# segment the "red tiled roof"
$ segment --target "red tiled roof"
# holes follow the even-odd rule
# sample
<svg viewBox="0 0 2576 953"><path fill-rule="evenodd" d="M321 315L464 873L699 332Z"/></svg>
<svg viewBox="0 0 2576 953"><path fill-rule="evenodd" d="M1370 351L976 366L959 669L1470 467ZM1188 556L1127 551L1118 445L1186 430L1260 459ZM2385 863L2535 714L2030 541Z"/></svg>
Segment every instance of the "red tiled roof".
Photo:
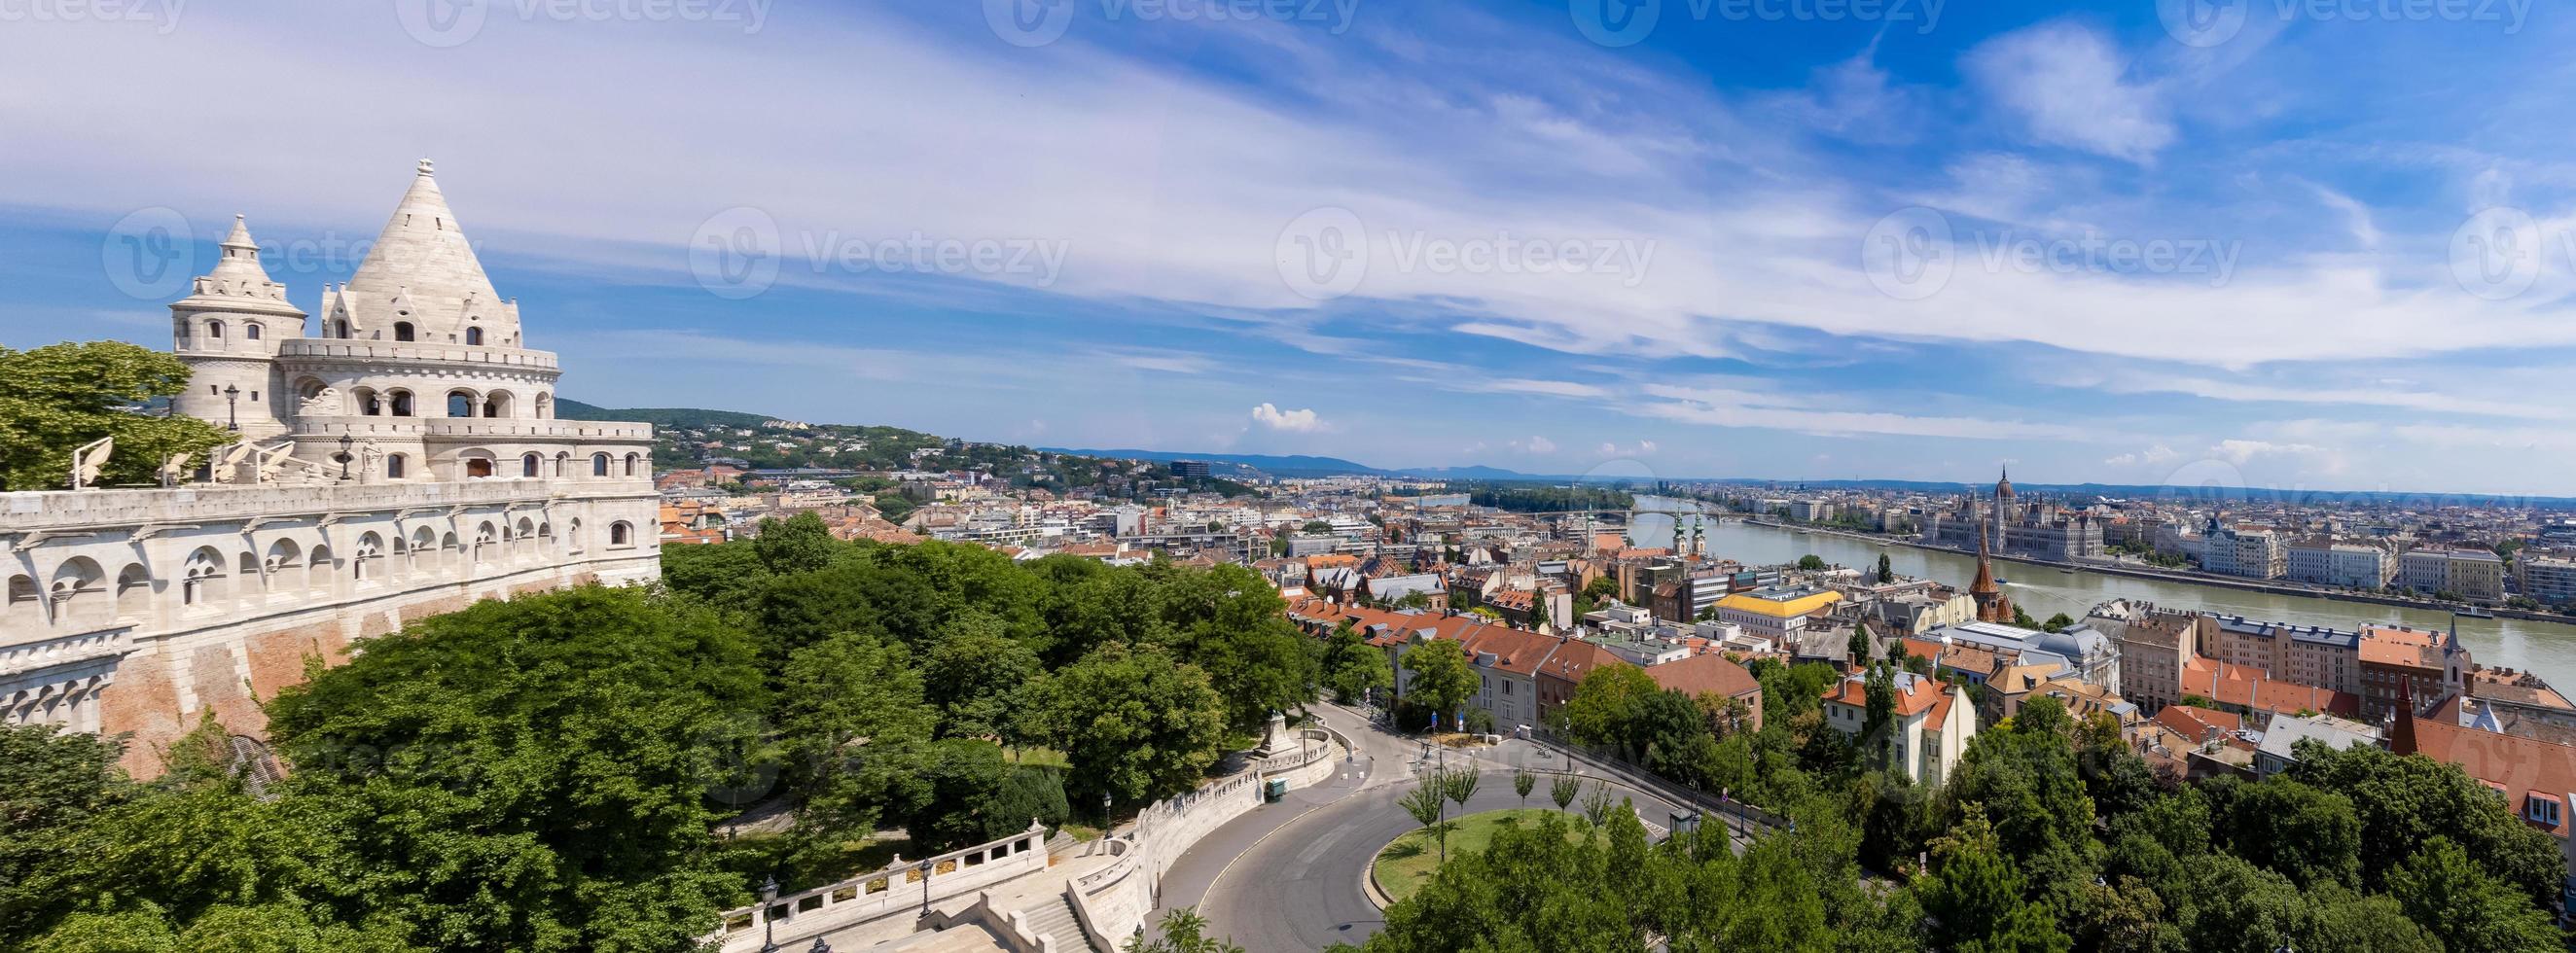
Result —
<svg viewBox="0 0 2576 953"><path fill-rule="evenodd" d="M1760 691L1760 685L1747 670L1721 655L1713 654L1699 654L1680 660L1648 667L1645 672L1661 687L1695 697L1712 693L1728 697L1740 697Z"/></svg>

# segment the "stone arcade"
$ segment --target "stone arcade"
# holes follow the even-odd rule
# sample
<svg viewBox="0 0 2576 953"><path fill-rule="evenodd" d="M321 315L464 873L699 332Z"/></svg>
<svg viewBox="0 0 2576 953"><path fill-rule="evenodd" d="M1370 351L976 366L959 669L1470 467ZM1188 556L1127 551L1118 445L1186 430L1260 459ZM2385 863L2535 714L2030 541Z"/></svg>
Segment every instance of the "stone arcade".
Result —
<svg viewBox="0 0 2576 953"><path fill-rule="evenodd" d="M0 616L0 719L135 736L126 764L139 773L158 773L163 748L210 711L243 746L266 739L258 702L301 679L307 657L343 661L351 641L486 599L586 583L651 581L659 572L649 424L555 420L556 355L523 347L517 305L495 293L424 160L395 213L349 283L324 290L316 329L265 271L245 223L236 221L214 266L171 311L177 353L194 375L174 410L239 430L243 443L216 451L201 480L167 487L0 493L0 546L8 585Z"/></svg>

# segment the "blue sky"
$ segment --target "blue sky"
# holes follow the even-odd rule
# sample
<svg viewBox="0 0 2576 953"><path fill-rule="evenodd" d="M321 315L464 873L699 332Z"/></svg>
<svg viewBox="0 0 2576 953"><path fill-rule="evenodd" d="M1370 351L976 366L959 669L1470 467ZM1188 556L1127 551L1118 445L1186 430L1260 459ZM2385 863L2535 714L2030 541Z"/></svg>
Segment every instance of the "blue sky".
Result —
<svg viewBox="0 0 2576 953"><path fill-rule="evenodd" d="M524 0L228 5L140 1L111 18L68 0L34 0L0 15L0 344L114 336L165 347L170 285L149 281L130 237L179 221L192 242L144 250L201 271L238 211L302 306L349 272L425 155L500 289L520 299L530 344L564 354L567 396L609 405L700 405L1038 444L1335 455L1388 466L1488 464L1531 472L1980 480L2007 462L2025 480L2575 494L2576 172L2564 104L2576 98L2576 16L2538 4L2164 0L2072 5L1719 0L1500 2L1125 0L839 3L786 0Z"/></svg>

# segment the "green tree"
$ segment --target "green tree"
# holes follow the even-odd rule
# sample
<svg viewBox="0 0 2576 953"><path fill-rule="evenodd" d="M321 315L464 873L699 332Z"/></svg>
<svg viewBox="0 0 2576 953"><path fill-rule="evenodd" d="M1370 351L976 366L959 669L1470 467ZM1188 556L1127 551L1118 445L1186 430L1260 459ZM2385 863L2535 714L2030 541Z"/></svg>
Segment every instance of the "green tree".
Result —
<svg viewBox="0 0 2576 953"><path fill-rule="evenodd" d="M1132 804L1190 789L1217 760L1224 734L1226 706L1198 667L1177 662L1157 647L1131 648L1115 643L1100 648L1052 678L1043 717L1044 734L1066 753L1073 766L1067 785L1077 796L1096 801L1103 793Z"/></svg>
<svg viewBox="0 0 2576 953"><path fill-rule="evenodd" d="M1567 733L1580 744L1615 747L1631 758L1639 757L1638 746L1643 740L1637 732L1639 709L1646 699L1662 690L1642 668L1623 663L1597 666L1580 682L1572 696L1559 709L1557 715Z"/></svg>
<svg viewBox="0 0 2576 953"><path fill-rule="evenodd" d="M2065 612L2059 612L2052 615L2042 626L2044 631L2053 633L2061 632L2075 624L2075 620Z"/></svg>
<svg viewBox="0 0 2576 953"><path fill-rule="evenodd" d="M1874 653L1872 640L1865 624L1855 624L1853 631L1847 642L1847 649L1851 666L1856 670L1870 666Z"/></svg>
<svg viewBox="0 0 2576 953"><path fill-rule="evenodd" d="M782 575L816 570L828 565L835 554L848 547L835 537L817 514L809 511L798 513L786 519L764 518L757 525L758 533L751 543L756 556L771 573Z"/></svg>
<svg viewBox="0 0 2576 953"><path fill-rule="evenodd" d="M1044 671L1037 656L1025 644L1006 635L998 619L976 612L971 620L952 622L948 633L929 654L920 672L923 696L939 713L939 734L944 737L978 738L987 736L1011 745L1022 742L1030 708L1043 694Z"/></svg>
<svg viewBox="0 0 2576 953"><path fill-rule="evenodd" d="M1820 556L1813 554L1802 555L1795 565L1797 569L1804 571L1820 571L1828 568L1828 563Z"/></svg>
<svg viewBox="0 0 2576 953"><path fill-rule="evenodd" d="M1512 776L1512 784L1516 794L1525 806L1528 798L1534 789L1536 782L1536 776L1525 770L1516 770Z"/></svg>
<svg viewBox="0 0 2576 953"><path fill-rule="evenodd" d="M0 839L0 947L17 938L8 924L32 926L26 913L49 900L23 893L29 877L44 862L61 854L54 841L73 835L99 814L127 800L135 791L116 765L124 750L116 739L63 731L46 724L0 725L0 829L9 833Z"/></svg>
<svg viewBox="0 0 2576 953"><path fill-rule="evenodd" d="M2446 949L2531 953L2563 950L2566 943L2545 912L2470 861L2464 849L2448 837L2436 836L2428 841L2408 859L2387 874L2388 892L2411 918L2439 938Z"/></svg>
<svg viewBox="0 0 2576 953"><path fill-rule="evenodd" d="M1568 811L1582 791L1582 782L1579 778L1569 775L1559 775L1550 781L1550 798L1561 813Z"/></svg>
<svg viewBox="0 0 2576 953"><path fill-rule="evenodd" d="M102 438L114 438L114 448L96 483L103 485L155 482L157 469L171 455L187 452L203 463L207 450L237 441L238 435L194 417L148 415L133 408L174 397L188 384L192 373L176 356L117 341L59 343L23 351L0 348L0 491L54 490L67 488L74 450Z"/></svg>
<svg viewBox="0 0 2576 953"><path fill-rule="evenodd" d="M1324 686L1345 702L1355 702L1369 696L1371 691L1382 691L1394 687L1394 672L1383 650L1368 643L1366 636L1345 621L1328 638L1322 665Z"/></svg>
<svg viewBox="0 0 2576 953"><path fill-rule="evenodd" d="M1419 643L1402 655L1402 665L1412 676L1407 680L1405 700L1445 719L1463 708L1465 701L1475 693L1481 682L1463 649L1455 640L1436 639Z"/></svg>
<svg viewBox="0 0 2576 953"><path fill-rule="evenodd" d="M1206 936L1208 922L1190 907L1168 911L1158 925L1160 936L1149 942L1141 933L1130 939L1123 953L1244 953L1244 948L1225 939Z"/></svg>
<svg viewBox="0 0 2576 953"><path fill-rule="evenodd" d="M1400 799L1399 804L1416 823L1432 832L1438 839L1441 859L1445 864L1446 805L1445 772L1436 771L1423 779L1418 786Z"/></svg>
<svg viewBox="0 0 2576 953"><path fill-rule="evenodd" d="M1883 585L1893 582L1895 578L1889 554L1882 552L1879 556L1876 573L1878 582Z"/></svg>
<svg viewBox="0 0 2576 953"><path fill-rule="evenodd" d="M765 693L750 644L709 613L631 589L593 587L477 604L369 642L352 661L281 693L269 706L271 733L295 769L277 809L322 814L317 826L261 820L243 826L263 830L338 829L356 857L334 882L363 895L378 913L411 925L418 945L461 950L649 950L683 946L715 928L717 910L743 896L740 881L716 868L709 828L726 813L712 793L761 789L761 761L742 756L756 745Z"/></svg>

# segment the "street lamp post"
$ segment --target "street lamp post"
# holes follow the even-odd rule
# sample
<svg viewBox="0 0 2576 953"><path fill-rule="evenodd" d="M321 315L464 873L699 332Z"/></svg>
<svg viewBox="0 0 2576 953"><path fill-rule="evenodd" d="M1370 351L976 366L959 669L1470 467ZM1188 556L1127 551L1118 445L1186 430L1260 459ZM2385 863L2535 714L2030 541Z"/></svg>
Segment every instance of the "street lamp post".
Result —
<svg viewBox="0 0 2576 953"><path fill-rule="evenodd" d="M774 943L774 922L772 906L779 892L779 886L773 876L766 877L760 889L761 905L761 916L764 927L764 943L760 953L776 953L780 948Z"/></svg>
<svg viewBox="0 0 2576 953"><path fill-rule="evenodd" d="M339 439L340 448L339 459L342 468L341 481L351 480L350 466L352 456L353 437L345 434Z"/></svg>
<svg viewBox="0 0 2576 953"><path fill-rule="evenodd" d="M227 398L228 410L228 417L227 430L238 432L237 402L240 391L237 386L227 384L222 393Z"/></svg>
<svg viewBox="0 0 2576 953"><path fill-rule="evenodd" d="M934 870L934 863L927 858L918 863L918 869L921 873L924 890L923 897L922 915L926 917L931 913L931 877Z"/></svg>

